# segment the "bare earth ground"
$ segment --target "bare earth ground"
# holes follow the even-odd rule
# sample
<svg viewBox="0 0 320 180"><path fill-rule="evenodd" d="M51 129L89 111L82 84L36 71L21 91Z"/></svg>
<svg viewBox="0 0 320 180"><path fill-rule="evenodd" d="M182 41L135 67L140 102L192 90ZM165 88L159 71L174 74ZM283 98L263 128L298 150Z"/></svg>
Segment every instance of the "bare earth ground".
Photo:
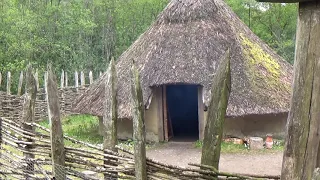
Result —
<svg viewBox="0 0 320 180"><path fill-rule="evenodd" d="M282 162L282 157L283 153L281 151L269 152L253 152L249 152L241 153L222 153L221 155L219 169L223 172L241 173L246 174L269 175L280 175ZM180 166L187 167L189 162L196 163L200 163L201 157L201 149L195 147L193 142L169 142L162 145L152 148L147 151L147 157L151 158L164 163L174 165Z"/></svg>

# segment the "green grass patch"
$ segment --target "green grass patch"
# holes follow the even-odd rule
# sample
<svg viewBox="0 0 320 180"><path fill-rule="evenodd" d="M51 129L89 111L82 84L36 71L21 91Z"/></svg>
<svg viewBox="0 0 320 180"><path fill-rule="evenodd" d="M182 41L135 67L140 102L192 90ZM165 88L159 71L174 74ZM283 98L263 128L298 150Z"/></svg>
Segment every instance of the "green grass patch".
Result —
<svg viewBox="0 0 320 180"><path fill-rule="evenodd" d="M71 115L73 116L68 116L62 119L62 126L64 134L73 138L93 144L100 144L103 142L103 138L99 133L99 121L97 117L89 115ZM49 124L48 120L45 120L39 123L43 126L49 128ZM67 141L66 144L70 144Z"/></svg>

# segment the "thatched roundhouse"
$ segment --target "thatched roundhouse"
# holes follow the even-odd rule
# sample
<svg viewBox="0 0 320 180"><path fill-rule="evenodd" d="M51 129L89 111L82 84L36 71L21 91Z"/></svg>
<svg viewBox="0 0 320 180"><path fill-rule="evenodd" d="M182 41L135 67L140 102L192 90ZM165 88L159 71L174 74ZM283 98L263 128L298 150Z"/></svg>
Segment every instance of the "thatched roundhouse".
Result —
<svg viewBox="0 0 320 180"><path fill-rule="evenodd" d="M227 110L227 118L225 124L225 134L237 136L262 135L272 133L276 136L283 136L290 99L293 70L292 66L275 53L248 28L222 0L172 0L170 2L151 27L138 38L119 58L116 65L118 80L118 109L119 117L118 126L119 138L130 138L132 134L132 117L130 103L130 71L133 60L140 72L144 101L146 109L145 116L146 123L147 139L153 141L160 141L181 135L192 135L202 138L206 119L206 107L209 103L212 80L218 65L228 47L231 51L231 65L232 89ZM104 80L108 74L104 74L101 78L89 87L87 91L74 102L74 111L81 113L103 116L105 95Z"/></svg>

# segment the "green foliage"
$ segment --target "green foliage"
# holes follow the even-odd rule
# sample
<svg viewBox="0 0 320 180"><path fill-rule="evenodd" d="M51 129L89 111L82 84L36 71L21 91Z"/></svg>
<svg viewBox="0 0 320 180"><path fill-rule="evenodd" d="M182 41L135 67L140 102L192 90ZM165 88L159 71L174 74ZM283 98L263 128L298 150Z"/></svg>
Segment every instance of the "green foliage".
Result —
<svg viewBox="0 0 320 180"><path fill-rule="evenodd" d="M0 4L0 72L13 71L20 71L25 67L26 63L30 62L40 70L44 70L48 61L51 61L57 72L63 69L70 74L76 70L92 70L96 73L104 70L112 56L117 57L148 27L163 8L167 4L168 0L137 0L133 1L123 0L114 0L106 1L102 0L88 1L84 0L68 1L61 0L43 1L30 0L32 1L2 0Z"/></svg>
<svg viewBox="0 0 320 180"><path fill-rule="evenodd" d="M289 62L293 64L294 58L295 38L297 18L297 4L273 3L260 3L253 0L245 0L241 1L237 0L225 0L228 4L244 23L248 25L252 31L264 41L272 48L281 56Z"/></svg>

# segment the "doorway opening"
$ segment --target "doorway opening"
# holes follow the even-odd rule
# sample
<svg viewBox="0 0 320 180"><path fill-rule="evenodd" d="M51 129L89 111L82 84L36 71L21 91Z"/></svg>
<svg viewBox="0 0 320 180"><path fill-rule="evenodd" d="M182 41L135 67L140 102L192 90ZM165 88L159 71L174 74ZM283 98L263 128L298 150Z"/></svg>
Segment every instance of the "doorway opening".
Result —
<svg viewBox="0 0 320 180"><path fill-rule="evenodd" d="M173 140L197 140L199 136L199 127L198 104L198 85L167 85L166 90L167 110L168 126L169 132L168 130L169 137L173 137Z"/></svg>

